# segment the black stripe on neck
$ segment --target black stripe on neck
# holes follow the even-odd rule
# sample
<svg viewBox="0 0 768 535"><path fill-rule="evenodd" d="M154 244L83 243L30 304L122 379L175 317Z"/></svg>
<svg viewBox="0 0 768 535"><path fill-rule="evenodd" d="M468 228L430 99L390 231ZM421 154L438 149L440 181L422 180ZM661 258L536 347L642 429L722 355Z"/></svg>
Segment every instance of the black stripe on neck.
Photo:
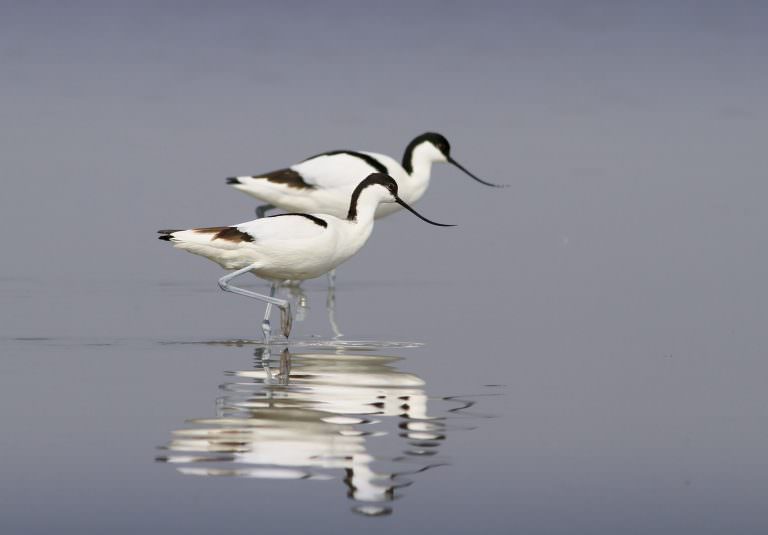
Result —
<svg viewBox="0 0 768 535"><path fill-rule="evenodd" d="M412 162L413 152L415 148L420 142L419 140L417 143L418 137L409 143L406 148L402 160L402 166L406 172L410 175L413 173L413 166Z"/></svg>
<svg viewBox="0 0 768 535"><path fill-rule="evenodd" d="M378 172L388 174L389 172L385 165L370 155L355 151L347 150L334 150L315 155L303 161L307 161L322 156L330 156L342 154L346 154L360 159Z"/></svg>
<svg viewBox="0 0 768 535"><path fill-rule="evenodd" d="M371 174L358 184L351 197L350 204L347 216L347 221L355 221L357 218L357 207L360 195L365 188L372 185L381 185L387 188L396 197L398 188L394 179L385 174L377 173Z"/></svg>
<svg viewBox="0 0 768 535"><path fill-rule="evenodd" d="M362 191L361 184L355 189L352 195L348 212L347 217L347 221L355 221L357 218L357 207L359 196Z"/></svg>
<svg viewBox="0 0 768 535"><path fill-rule="evenodd" d="M283 214L277 214L268 217L271 218L286 216L298 216L303 217L308 219L314 223L324 228L326 228L328 225L326 221L316 216L308 214L300 213L287 213Z"/></svg>

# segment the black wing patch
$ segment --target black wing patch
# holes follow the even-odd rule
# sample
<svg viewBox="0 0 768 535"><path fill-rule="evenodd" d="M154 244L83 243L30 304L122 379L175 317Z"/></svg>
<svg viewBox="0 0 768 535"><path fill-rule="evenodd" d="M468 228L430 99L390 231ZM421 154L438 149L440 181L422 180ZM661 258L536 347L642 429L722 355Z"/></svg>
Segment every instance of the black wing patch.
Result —
<svg viewBox="0 0 768 535"><path fill-rule="evenodd" d="M303 217L324 228L326 228L328 225L326 221L316 216L308 214L300 213L287 213L283 214L277 214L268 217L270 218L286 216L298 216Z"/></svg>
<svg viewBox="0 0 768 535"><path fill-rule="evenodd" d="M249 242L254 242L254 237L247 233L241 231L234 227L227 227L212 227L191 229L195 232L200 233L207 233L214 234L213 239L219 239L234 242L232 243Z"/></svg>
<svg viewBox="0 0 768 535"><path fill-rule="evenodd" d="M331 156L341 154L346 154L360 159L378 172L389 174L387 167L381 162L370 155L355 151L347 150L334 150L315 155L303 161L307 161L322 156Z"/></svg>
<svg viewBox="0 0 768 535"><path fill-rule="evenodd" d="M287 185L285 186L298 189L312 189L316 186L314 186L305 182L300 174L290 168L286 168L251 177L257 179L264 179L270 182Z"/></svg>

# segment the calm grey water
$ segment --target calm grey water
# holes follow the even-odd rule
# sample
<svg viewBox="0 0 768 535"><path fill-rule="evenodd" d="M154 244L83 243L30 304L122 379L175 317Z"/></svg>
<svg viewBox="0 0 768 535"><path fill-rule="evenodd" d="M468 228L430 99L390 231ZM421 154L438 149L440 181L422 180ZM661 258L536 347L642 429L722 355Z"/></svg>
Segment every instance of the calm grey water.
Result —
<svg viewBox="0 0 768 535"><path fill-rule="evenodd" d="M28 2L0 6L0 221L4 230L0 269L0 532L4 534L182 532L339 533L344 532L543 533L765 533L768 489L767 289L765 141L768 137L766 7L757 3L399 3L247 4ZM224 185L225 176L273 169L326 149L347 147L399 154L411 137L429 129L447 135L457 159L482 178L513 185L504 191L482 187L447 166L437 166L419 211L457 228L439 230L403 213L379 222L365 250L339 269L334 314L329 320L324 280L310 281L290 298L303 302L287 354L278 346L266 355L256 343L263 307L216 289L219 267L155 240L156 228L230 224L251 219L254 202Z"/></svg>

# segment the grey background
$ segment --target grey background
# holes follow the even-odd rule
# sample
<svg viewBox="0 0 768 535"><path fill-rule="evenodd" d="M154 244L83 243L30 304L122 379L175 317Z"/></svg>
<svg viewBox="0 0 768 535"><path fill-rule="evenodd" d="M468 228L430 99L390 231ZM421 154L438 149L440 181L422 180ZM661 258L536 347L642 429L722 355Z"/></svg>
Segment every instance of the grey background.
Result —
<svg viewBox="0 0 768 535"><path fill-rule="evenodd" d="M101 529L268 530L440 529L446 532L632 532L763 533L766 486L766 333L765 166L768 8L760 2L553 2L281 3L4 2L0 4L0 222L4 231L0 270L0 387L0 515L8 533L90 532ZM185 418L209 414L224 370L248 368L251 349L163 343L254 337L261 308L216 290L217 265L168 248L153 235L157 228L231 224L252 218L254 201L224 186L224 176L275 169L328 148L355 148L399 155L409 139L428 129L446 134L458 159L484 179L513 185L504 191L481 187L445 165L434 168L432 185L418 207L428 217L460 226L437 230L404 213L379 222L366 249L339 270L338 314L342 329L351 339L418 340L427 347L407 353L403 369L421 375L434 395L478 393L489 383L505 385L504 395L486 402L498 417L452 443L453 466L417 481L387 519L365 519L348 514L341 492L299 484L187 479L152 462L154 451ZM323 281L308 283L313 313L295 336L326 333Z"/></svg>

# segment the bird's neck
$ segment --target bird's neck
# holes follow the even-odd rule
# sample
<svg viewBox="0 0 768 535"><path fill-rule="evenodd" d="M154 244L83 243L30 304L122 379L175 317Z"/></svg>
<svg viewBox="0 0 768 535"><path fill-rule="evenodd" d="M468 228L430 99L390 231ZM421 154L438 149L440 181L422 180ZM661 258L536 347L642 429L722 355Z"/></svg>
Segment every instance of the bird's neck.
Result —
<svg viewBox="0 0 768 535"><path fill-rule="evenodd" d="M435 162L434 155L434 149L424 143L413 146L411 144L407 147L403 156L402 165L404 169L411 179L414 184L428 184L430 177L432 164Z"/></svg>
<svg viewBox="0 0 768 535"><path fill-rule="evenodd" d="M354 223L368 224L373 222L374 216L379 203L379 200L369 193L358 188L354 192L351 198L347 217L347 221Z"/></svg>
<svg viewBox="0 0 768 535"><path fill-rule="evenodd" d="M346 256L350 256L360 249L366 242L373 230L375 212L378 205L378 200L367 198L364 194L359 196L353 195L353 199L350 205L348 218L344 222L343 231L346 235L344 242L342 255Z"/></svg>

